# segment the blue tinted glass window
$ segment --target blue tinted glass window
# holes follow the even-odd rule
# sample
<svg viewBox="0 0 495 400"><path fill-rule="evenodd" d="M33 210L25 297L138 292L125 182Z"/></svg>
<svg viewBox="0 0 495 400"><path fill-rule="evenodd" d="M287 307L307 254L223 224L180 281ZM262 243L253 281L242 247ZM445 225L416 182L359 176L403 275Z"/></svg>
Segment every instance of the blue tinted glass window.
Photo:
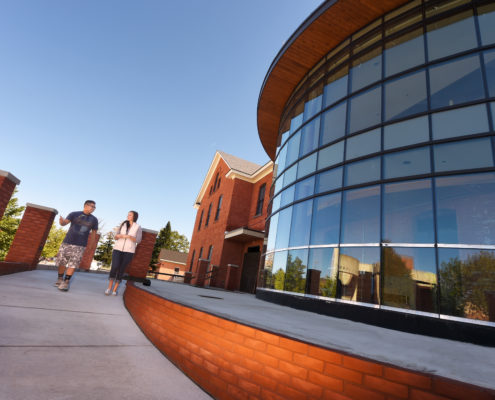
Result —
<svg viewBox="0 0 495 400"><path fill-rule="evenodd" d="M303 121L303 113L301 113L291 119L290 130L290 134L294 133L301 125Z"/></svg>
<svg viewBox="0 0 495 400"><path fill-rule="evenodd" d="M302 129L300 148L299 156L303 156L308 153L315 149L318 145L319 135L320 121L320 117L314 119L309 123L305 125Z"/></svg>
<svg viewBox="0 0 495 400"><path fill-rule="evenodd" d="M426 111L427 107L426 78L425 71L419 71L393 80L385 84L385 119L388 120L405 117L409 115Z"/></svg>
<svg viewBox="0 0 495 400"><path fill-rule="evenodd" d="M357 247L349 248L341 247L340 252L338 278L338 292L340 292L340 297L344 300L363 302L374 304L379 303L380 261L380 251L378 247Z"/></svg>
<svg viewBox="0 0 495 400"><path fill-rule="evenodd" d="M276 167L274 168L275 172L274 175L276 176L285 169L286 162L287 146L284 146L281 151L280 151L275 163Z"/></svg>
<svg viewBox="0 0 495 400"><path fill-rule="evenodd" d="M315 177L313 176L311 177L306 179L296 184L295 187L294 201L296 201L306 197L311 196L314 192L315 181Z"/></svg>
<svg viewBox="0 0 495 400"><path fill-rule="evenodd" d="M429 141L429 124L427 115L425 116L416 118L393 124L384 127L384 149L386 150L418 143L426 142Z"/></svg>
<svg viewBox="0 0 495 400"><path fill-rule="evenodd" d="M484 59L488 88L490 97L495 97L495 50L484 52Z"/></svg>
<svg viewBox="0 0 495 400"><path fill-rule="evenodd" d="M311 245L334 244L338 244L339 240L340 216L341 192L315 198L314 201L313 217L311 233Z"/></svg>
<svg viewBox="0 0 495 400"><path fill-rule="evenodd" d="M381 129L377 127L377 129L367 132L358 135L347 139L346 152L346 158L347 160L381 151Z"/></svg>
<svg viewBox="0 0 495 400"><path fill-rule="evenodd" d="M325 102L325 107L329 106L347 95L348 74L344 76L325 86L324 92Z"/></svg>
<svg viewBox="0 0 495 400"><path fill-rule="evenodd" d="M380 179L380 157L373 157L375 158L368 159L361 161L355 162L351 164L346 165L345 170L345 186L353 185L378 180Z"/></svg>
<svg viewBox="0 0 495 400"><path fill-rule="evenodd" d="M284 288L285 275L287 263L288 252L286 251L274 253L273 261L273 265L271 271L268 287L278 290L283 290Z"/></svg>
<svg viewBox="0 0 495 400"><path fill-rule="evenodd" d="M380 186L373 186L364 188L345 191L342 200L342 204L341 243L378 243L380 240Z"/></svg>
<svg viewBox="0 0 495 400"><path fill-rule="evenodd" d="M292 167L285 171L284 176L284 187L286 187L296 180L297 172L297 164L296 164L292 166Z"/></svg>
<svg viewBox="0 0 495 400"><path fill-rule="evenodd" d="M480 99L484 97L484 92L479 57L478 55L472 55L449 62L440 64L430 68L429 72L430 76L431 108L436 108L461 104L466 102Z"/></svg>
<svg viewBox="0 0 495 400"><path fill-rule="evenodd" d="M427 179L388 184L384 185L383 214L383 241L390 243L434 243L434 233L433 204L431 180Z"/></svg>
<svg viewBox="0 0 495 400"><path fill-rule="evenodd" d="M291 185L291 186L282 191L280 195L280 206L283 207L293 202L294 201L295 185Z"/></svg>
<svg viewBox="0 0 495 400"><path fill-rule="evenodd" d="M343 162L344 156L344 140L333 145L327 147L323 149L318 152L318 161L317 166L318 170Z"/></svg>
<svg viewBox="0 0 495 400"><path fill-rule="evenodd" d="M487 111L485 103L478 105L432 114L432 121L433 139L441 139L485 132L489 131Z"/></svg>
<svg viewBox="0 0 495 400"><path fill-rule="evenodd" d="M345 135L345 128L347 102L343 102L335 106L323 114L322 119L321 139L320 141L321 145L324 145L340 138Z"/></svg>
<svg viewBox="0 0 495 400"><path fill-rule="evenodd" d="M281 195L279 194L273 198L272 205L272 213L277 211L280 207Z"/></svg>
<svg viewBox="0 0 495 400"><path fill-rule="evenodd" d="M315 153L299 161L298 165L297 178L300 178L309 174L315 172L316 168L317 153Z"/></svg>
<svg viewBox="0 0 495 400"><path fill-rule="evenodd" d="M310 249L309 254L307 277L307 293L320 296L335 298L337 293L337 269L338 263L336 259L338 257L338 253L337 249L331 248L316 248L314 249Z"/></svg>
<svg viewBox="0 0 495 400"><path fill-rule="evenodd" d="M428 56L429 60L433 60L470 49L477 47L477 43L474 19L472 11L466 11L428 25L427 30Z"/></svg>
<svg viewBox="0 0 495 400"><path fill-rule="evenodd" d="M478 7L478 20L480 29L482 45L486 45L490 44L495 43L495 4L489 4L484 6Z"/></svg>
<svg viewBox="0 0 495 400"><path fill-rule="evenodd" d="M439 273L440 295L440 314L494 322L493 303L495 299L495 252L486 250L460 249L439 249Z"/></svg>
<svg viewBox="0 0 495 400"><path fill-rule="evenodd" d="M437 294L437 280L434 248L411 248L383 247L382 266L383 275L382 280L383 305L432 313L436 313L438 308L436 300Z"/></svg>
<svg viewBox="0 0 495 400"><path fill-rule="evenodd" d="M339 167L321 173L317 175L316 184L316 193L320 193L340 188L342 185L342 176L343 168Z"/></svg>
<svg viewBox="0 0 495 400"><path fill-rule="evenodd" d="M308 255L308 250L307 249L303 250L290 250L288 254L287 263L284 286L285 291L301 293L305 293L306 279L306 274Z"/></svg>
<svg viewBox="0 0 495 400"><path fill-rule="evenodd" d="M270 218L269 227L269 231L266 251L269 252L274 250L275 248L275 240L277 231L278 219L279 214L275 214Z"/></svg>
<svg viewBox="0 0 495 400"><path fill-rule="evenodd" d="M316 114L321 110L322 102L322 95L320 95L305 103L303 120L306 121Z"/></svg>
<svg viewBox="0 0 495 400"><path fill-rule="evenodd" d="M495 245L495 173L482 173L440 178L436 178L436 197L438 242L449 244L468 244Z"/></svg>
<svg viewBox="0 0 495 400"><path fill-rule="evenodd" d="M300 142L301 136L301 131L297 132L294 136L290 138L287 144L287 148L286 162L285 167L287 167L297 160L299 153Z"/></svg>
<svg viewBox="0 0 495 400"><path fill-rule="evenodd" d="M280 145L283 146L283 145L287 139L290 134L290 130L285 131L287 132L282 133Z"/></svg>
<svg viewBox="0 0 495 400"><path fill-rule="evenodd" d="M489 138L481 138L457 142L440 144L434 146L435 172L445 171L480 168L493 166L493 160L491 142Z"/></svg>
<svg viewBox="0 0 495 400"><path fill-rule="evenodd" d="M384 156L384 179L388 179L397 177L417 175L429 173L431 172L430 157L430 151L429 147L424 147L422 148L409 150L388 154Z"/></svg>
<svg viewBox="0 0 495 400"><path fill-rule="evenodd" d="M381 87L376 87L354 97L349 101L348 122L350 133L358 131L379 123L381 122Z"/></svg>
<svg viewBox="0 0 495 400"><path fill-rule="evenodd" d="M292 206L279 212L279 217L278 221L276 238L275 247L277 249L287 248L289 243L289 236L291 223L292 213Z"/></svg>
<svg viewBox="0 0 495 400"><path fill-rule="evenodd" d="M374 82L378 81L381 77L382 64L381 47L374 50L355 60L349 74L351 79L351 92L356 91Z"/></svg>
<svg viewBox="0 0 495 400"><path fill-rule="evenodd" d="M290 237L289 247L309 245L311 221L313 200L309 200L293 205L292 226Z"/></svg>
<svg viewBox="0 0 495 400"><path fill-rule="evenodd" d="M422 29L418 29L387 42L384 56L385 58L385 75L389 76L407 69L425 63L424 46L424 42L422 34Z"/></svg>
<svg viewBox="0 0 495 400"><path fill-rule="evenodd" d="M283 187L284 174L281 175L280 174L275 182L275 186L274 193L278 193Z"/></svg>

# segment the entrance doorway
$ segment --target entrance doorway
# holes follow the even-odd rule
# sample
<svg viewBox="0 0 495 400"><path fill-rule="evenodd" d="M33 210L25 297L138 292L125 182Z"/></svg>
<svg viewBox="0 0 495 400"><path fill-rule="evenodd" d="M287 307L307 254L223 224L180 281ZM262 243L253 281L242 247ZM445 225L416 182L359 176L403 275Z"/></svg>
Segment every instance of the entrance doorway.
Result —
<svg viewBox="0 0 495 400"><path fill-rule="evenodd" d="M241 292L254 293L255 291L258 270L260 258L260 246L252 246L254 247L249 247L247 251L244 255L240 285L239 289Z"/></svg>

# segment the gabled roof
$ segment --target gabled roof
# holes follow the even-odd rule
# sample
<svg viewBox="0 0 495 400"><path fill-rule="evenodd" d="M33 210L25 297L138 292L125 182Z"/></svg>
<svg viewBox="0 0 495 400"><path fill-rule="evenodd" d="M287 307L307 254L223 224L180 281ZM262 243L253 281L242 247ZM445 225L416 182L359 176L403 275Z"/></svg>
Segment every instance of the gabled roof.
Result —
<svg viewBox="0 0 495 400"><path fill-rule="evenodd" d="M232 178L230 179L239 178L254 183L265 176L273 170L273 162L271 161L262 166L226 153L222 151L216 151L215 155L204 180L193 207L198 208L201 203L202 199L208 188L211 180L215 177L213 175L220 161L223 160L229 169L222 177Z"/></svg>
<svg viewBox="0 0 495 400"><path fill-rule="evenodd" d="M159 256L159 261L165 261L183 264L186 264L188 255L188 253L184 253L177 251L165 249L161 249Z"/></svg>

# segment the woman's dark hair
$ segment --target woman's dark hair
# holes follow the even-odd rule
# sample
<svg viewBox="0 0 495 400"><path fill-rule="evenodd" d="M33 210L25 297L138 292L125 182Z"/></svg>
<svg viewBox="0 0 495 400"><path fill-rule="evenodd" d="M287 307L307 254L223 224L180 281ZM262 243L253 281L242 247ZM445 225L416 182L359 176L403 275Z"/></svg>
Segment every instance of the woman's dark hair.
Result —
<svg viewBox="0 0 495 400"><path fill-rule="evenodd" d="M123 221L119 228L119 232L123 225L126 225L126 233L128 233L130 226L130 222L126 219L127 220ZM133 213L133 222L135 222L139 219L138 218L139 215L137 211L130 210L132 211L128 211L132 213Z"/></svg>

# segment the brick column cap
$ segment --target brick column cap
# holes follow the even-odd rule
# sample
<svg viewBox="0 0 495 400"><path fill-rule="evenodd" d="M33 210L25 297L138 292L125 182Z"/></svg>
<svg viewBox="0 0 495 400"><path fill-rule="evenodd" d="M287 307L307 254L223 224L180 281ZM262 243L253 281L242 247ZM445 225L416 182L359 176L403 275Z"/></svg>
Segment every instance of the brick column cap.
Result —
<svg viewBox="0 0 495 400"><path fill-rule="evenodd" d="M17 185L19 185L21 181L8 171L0 170L0 176L4 176L5 177Z"/></svg>
<svg viewBox="0 0 495 400"><path fill-rule="evenodd" d="M52 212L56 213L54 214L57 215L58 213L58 211L56 209L43 206L34 204L32 203L26 203L27 208L28 207L35 208Z"/></svg>
<svg viewBox="0 0 495 400"><path fill-rule="evenodd" d="M148 233L154 234L157 235L158 233L159 232L154 230L142 228L142 231Z"/></svg>

